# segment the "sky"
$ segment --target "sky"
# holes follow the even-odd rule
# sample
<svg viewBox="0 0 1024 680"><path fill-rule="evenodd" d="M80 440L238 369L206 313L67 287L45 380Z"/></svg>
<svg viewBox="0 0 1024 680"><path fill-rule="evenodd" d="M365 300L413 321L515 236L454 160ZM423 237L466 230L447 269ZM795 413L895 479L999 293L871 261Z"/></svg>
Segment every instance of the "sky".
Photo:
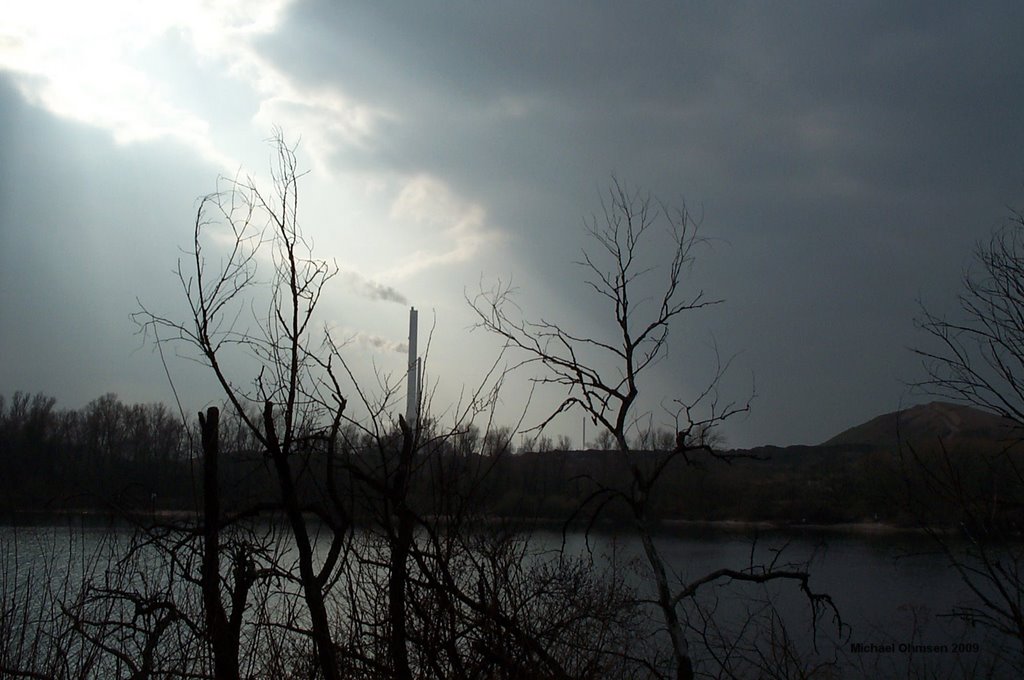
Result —
<svg viewBox="0 0 1024 680"><path fill-rule="evenodd" d="M190 245L198 198L216 189L218 176L250 175L266 187L274 127L299 146L301 224L319 257L337 262L341 273L324 293L323 319L352 341L345 351L354 365L401 373L409 305L420 308L421 334L433 330L429 365L438 406L463 399L497 358L500 344L473 327L466 298L501 281L517 287L517 303L528 317L555 320L584 337L604 338L614 331L610 309L588 291L579 267L585 220L597 213L612 178L697 216L704 239L684 284L723 304L680 316L663 359L642 385L645 407L660 421L666 404L698 395L714 372L716 354L731 363L718 388L723 400L751 401L751 411L723 424L724 439L734 446L814 444L881 413L930 399L907 388L923 374L911 349L927 341L913 325L921 305L950 314L973 248L1024 204L1024 56L1018 39L1024 8L1020 3L500 2L329 2L325 0L27 2L0 0L0 394L45 392L70 409L111 391L127 402L172 401L171 387L153 343L139 335L130 315L142 305L171 316L186 314L175 262ZM220 397L208 374L179 349L164 356L183 405L191 413ZM511 422L526 408L529 375L519 371L504 381L500 414ZM550 431L592 441L597 431L577 413L554 422ZM527 423L538 422L562 394L543 390L530 400Z"/></svg>

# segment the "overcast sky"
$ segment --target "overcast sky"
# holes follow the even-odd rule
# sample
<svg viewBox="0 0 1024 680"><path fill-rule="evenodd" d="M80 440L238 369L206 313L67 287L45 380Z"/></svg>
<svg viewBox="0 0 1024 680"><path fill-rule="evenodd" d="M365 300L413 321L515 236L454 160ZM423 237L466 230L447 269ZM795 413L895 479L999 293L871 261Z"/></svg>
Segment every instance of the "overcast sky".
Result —
<svg viewBox="0 0 1024 680"><path fill-rule="evenodd" d="M336 260L344 273L332 284L324 305L331 322L357 339L350 349L353 361L401 371L408 305L420 307L424 327L437 318L431 372L442 382L438 399L454 400L460 388L478 381L497 351L493 341L467 331L471 319L462 296L498 279L514 281L527 314L560 320L581 334L608 332L608 310L581 285L582 220L596 211L612 176L702 216L703 246L686 284L726 302L682 318L668 355L645 388L651 403L692 396L712 372L712 345L733 361L722 395L742 400L755 389L750 416L728 422L723 433L732 445L818 443L845 428L924 397L907 396L905 384L922 375L908 348L923 342L912 325L919 299L938 311L950 310L972 247L1003 222L1011 206L1024 207L1024 58L1020 38L1024 6L1018 3L800 3L336 2L301 0L79 3L6 1L0 15L0 393L43 391L73 409L108 391L129 402L173 399L157 353L136 334L130 315L141 301L160 312L181 313L181 291L172 273L181 249L189 245L197 197L214 190L218 174L266 176L271 151L264 142L275 125L301 144L303 226L321 257ZM195 366L171 356L169 366L190 412L219 397ZM523 403L522 380L511 380L503 404L510 414ZM583 421L576 416L558 425L579 443ZM538 399L537 412L559 395Z"/></svg>

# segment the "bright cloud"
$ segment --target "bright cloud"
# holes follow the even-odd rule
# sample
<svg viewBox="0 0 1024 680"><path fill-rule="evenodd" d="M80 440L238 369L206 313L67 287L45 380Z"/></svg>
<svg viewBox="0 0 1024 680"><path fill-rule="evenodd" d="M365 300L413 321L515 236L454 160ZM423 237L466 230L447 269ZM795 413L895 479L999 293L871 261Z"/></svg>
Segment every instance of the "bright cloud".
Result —
<svg viewBox="0 0 1024 680"><path fill-rule="evenodd" d="M377 118L384 114L359 105L335 89L311 90L296 86L253 48L256 37L276 31L291 0L188 0L172 3L140 3L129 0L102 0L83 4L42 0L8 5L0 28L0 69L15 73L20 91L28 100L61 116L108 130L119 144L170 138L186 144L226 169L237 169L238 163L212 138L212 123L178 100L146 60L146 50L159 49L159 40L176 33L191 47L197 65L238 80L250 88L260 103L251 120L265 130L275 125L304 132L318 170L327 170L326 158L341 146L366 144Z"/></svg>
<svg viewBox="0 0 1024 680"><path fill-rule="evenodd" d="M321 183L334 181L330 160L346 149L373 147L379 122L396 119L392 113L356 101L336 85L301 86L256 49L258 38L280 31L292 0L186 0L174 3L138 3L131 0L101 0L91 3L68 3L56 0L12 4L0 24L0 70L12 73L22 95L30 102L60 116L106 130L120 145L169 139L186 145L228 173L236 172L251 149L252 134L232 135L239 122L186 98L168 79L180 71L181 77L228 78L252 96L249 124L265 135L274 125L302 139L301 150ZM405 296L377 281L398 281L430 268L469 260L498 234L487 226L483 206L458 195L441 179L430 175L400 176L384 180L392 194L387 221L408 234L406 255L370 281L361 275L348 281L361 296L406 304ZM268 180L257 172L258 181Z"/></svg>
<svg viewBox="0 0 1024 680"><path fill-rule="evenodd" d="M487 226L485 210L481 205L465 200L453 192L444 182L429 176L422 175L414 177L405 183L393 203L390 212L393 220L406 223L424 232L430 245L419 249L402 259L398 265L381 276L401 279L436 266L467 261L499 237L499 232Z"/></svg>

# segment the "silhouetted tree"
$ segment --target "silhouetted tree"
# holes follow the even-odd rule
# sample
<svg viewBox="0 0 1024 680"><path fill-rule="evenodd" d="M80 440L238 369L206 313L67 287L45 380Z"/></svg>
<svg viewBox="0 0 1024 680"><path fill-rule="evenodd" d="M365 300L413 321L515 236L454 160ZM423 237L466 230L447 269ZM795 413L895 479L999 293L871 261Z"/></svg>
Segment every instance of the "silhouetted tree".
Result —
<svg viewBox="0 0 1024 680"><path fill-rule="evenodd" d="M606 429L602 429L595 440L594 444L596 449L608 451L615 448L614 440L610 432Z"/></svg>
<svg viewBox="0 0 1024 680"><path fill-rule="evenodd" d="M1024 429L1024 215L1015 212L1009 221L975 249L973 266L964 274L957 312L950 316L940 315L923 308L916 322L928 340L914 350L922 359L926 378L916 384L923 391L999 414L1007 420L1006 446L995 452L949 450L942 441L927 450L904 442L904 458L918 484L910 494L921 519L976 598L976 603L957 611L964 619L990 627L1016 640L1019 648L1018 664L1024 664L1024 545L1021 540L1024 523L1024 474L1019 443ZM937 502L956 509L960 541L935 528Z"/></svg>
<svg viewBox="0 0 1024 680"><path fill-rule="evenodd" d="M569 619L557 619L561 597L579 579L578 568L559 558L549 561L542 580L531 569L509 567L529 551L527 535L488 524L484 517L492 498L492 478L510 452L514 429L492 424L501 372L494 367L464 406L449 410L454 422L446 429L431 419L428 404L420 404L416 423L395 415L401 381L378 373L374 392L361 387L331 332L317 330L317 306L337 266L314 257L298 221L298 172L295 150L278 135L274 139L273 194L264 194L252 180L225 180L220 191L200 200L190 258L179 263L178 274L192 316L183 321L142 310L136 318L142 328L162 341L190 346L219 382L235 427L271 470L278 490L274 504L285 516L296 556L294 568L272 561L269 568L300 590L306 613L275 630L294 630L313 643L316 673L325 677L569 677L576 666L601 668L628 665L630 645L639 640L619 584L601 591L603 576L596 570L587 579L601 596L572 608ZM223 605L219 526L233 520L221 517L215 471L206 467L201 588L205 610L203 638L213 647L216 664L233 677L237 634L232 615L245 609L244 586L253 579L236 575L232 592L243 595L230 609ZM619 635L615 643L595 647L577 635L589 624ZM209 417L203 430L207 461L216 452L206 433ZM261 277L256 264L270 261L270 274ZM233 562L235 570L247 563L244 554ZM473 421L479 416L488 422L482 431Z"/></svg>
<svg viewBox="0 0 1024 680"><path fill-rule="evenodd" d="M686 290L683 279L700 241L696 225L685 207L671 208L614 181L602 205L602 213L585 224L592 248L583 250L580 263L589 287L611 312L608 336L588 338L552 321L523 319L508 287L481 292L470 304L477 314L479 327L502 338L506 345L523 354L522 365L540 368L536 382L555 387L567 395L540 427L561 413L578 408L611 436L618 452L622 483L602 484L584 503L595 503L599 511L615 500L625 504L642 545L649 577L653 580L655 603L668 638L672 658L671 673L681 680L694 678L694 654L680 618L680 604L695 597L700 587L721 580L756 582L784 579L795 581L809 598L816 616L820 606L832 606L828 597L810 592L805 571L752 565L740 570L722 569L702 578L676 583L655 539L651 510L652 495L669 466L698 452L712 453L709 435L722 421L748 409L747 403L720 402L717 389L721 366L707 388L692 401L675 400L671 414L676 428L673 448L653 455L638 449L652 447L651 416L640 410L641 379L665 353L671 328L682 316L718 303L699 290ZM661 277L652 289L651 279Z"/></svg>
<svg viewBox="0 0 1024 680"><path fill-rule="evenodd" d="M963 275L958 314L954 317L941 316L923 308L917 320L918 327L926 333L932 342L915 350L922 360L928 378L916 384L931 393L973 405L1004 416L1017 423L1024 423L1024 387L1021 376L1024 365L1024 228L1024 215L1015 212L1012 219L986 242L977 246L974 255L974 266Z"/></svg>
<svg viewBox="0 0 1024 680"><path fill-rule="evenodd" d="M144 329L156 331L167 341L183 342L197 350L220 384L224 397L274 470L280 501L296 545L298 578L308 609L311 635L322 674L329 679L340 677L337 649L331 635L325 591L348 537L350 522L342 507L318 506L315 510L331 536L325 559L317 565L312 531L303 508L297 471L313 463L322 442L328 447L328 472L347 400L335 388L333 354L325 360L315 351L323 341L313 337L314 315L325 285L338 273L336 265L314 258L298 226L298 171L294 149L278 135L274 138L273 192L265 195L253 180L225 180L221 190L202 199L197 211L190 264L179 261L178 275L192 314L185 323L142 310L136 318ZM254 358L253 379L239 380L232 376L232 352L238 347ZM220 232L231 236L226 252L208 259L206 249ZM268 279L258 278L257 261L264 253L273 263ZM266 307L256 312L257 299Z"/></svg>

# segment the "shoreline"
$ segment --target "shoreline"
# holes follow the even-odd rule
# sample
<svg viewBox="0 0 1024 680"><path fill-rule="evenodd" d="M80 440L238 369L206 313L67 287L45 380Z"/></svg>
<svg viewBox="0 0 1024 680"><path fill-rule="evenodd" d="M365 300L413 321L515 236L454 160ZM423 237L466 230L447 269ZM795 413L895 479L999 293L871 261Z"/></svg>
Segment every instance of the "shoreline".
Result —
<svg viewBox="0 0 1024 680"><path fill-rule="evenodd" d="M803 531L867 535L926 534L928 529L917 526L905 526L877 521L840 522L828 524L820 523L805 523L783 522L768 520L695 520L667 519L660 522L662 528L671 528L714 529L731 532L773 531L798 533Z"/></svg>
<svg viewBox="0 0 1024 680"><path fill-rule="evenodd" d="M766 531L785 533L815 532L870 536L885 536L905 534L925 535L930 529L918 526L905 526L879 521L851 521L827 524L823 523L800 523L769 520L716 520L664 519L657 522L653 529L657 533L676 530L715 531L726 533L748 533ZM111 509L79 508L75 509L13 509L0 512L0 526L11 526L42 524L51 524L59 521L108 522L112 521L141 522L151 521L176 522L198 519L202 514L195 511L174 509L120 511ZM520 523L524 525L550 525L555 526L563 524L562 519L539 517L512 517L492 516L484 519L490 521ZM621 529L624 524L615 522L600 522L592 528ZM931 529L943 531L937 527Z"/></svg>

